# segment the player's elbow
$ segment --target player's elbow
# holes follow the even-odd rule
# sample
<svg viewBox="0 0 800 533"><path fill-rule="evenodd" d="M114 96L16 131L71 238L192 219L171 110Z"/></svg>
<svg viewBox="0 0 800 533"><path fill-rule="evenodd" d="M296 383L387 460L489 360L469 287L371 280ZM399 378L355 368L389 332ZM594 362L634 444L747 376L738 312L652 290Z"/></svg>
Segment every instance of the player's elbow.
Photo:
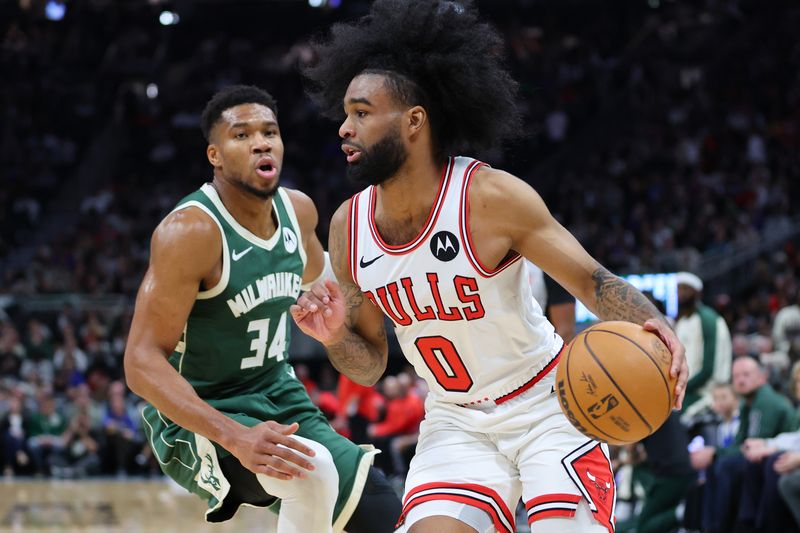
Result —
<svg viewBox="0 0 800 533"><path fill-rule="evenodd" d="M143 384L141 368L141 364L135 350L129 345L125 351L123 361L124 375L127 386L133 393L141 397L142 393Z"/></svg>

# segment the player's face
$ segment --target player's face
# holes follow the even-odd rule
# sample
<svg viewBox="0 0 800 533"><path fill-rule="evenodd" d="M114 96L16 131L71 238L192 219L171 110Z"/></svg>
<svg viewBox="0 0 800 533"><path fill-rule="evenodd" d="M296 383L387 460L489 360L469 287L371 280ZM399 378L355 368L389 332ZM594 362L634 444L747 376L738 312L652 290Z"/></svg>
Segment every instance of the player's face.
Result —
<svg viewBox="0 0 800 533"><path fill-rule="evenodd" d="M260 104L242 104L225 110L212 130L211 141L207 151L209 160L215 168L215 172L221 179L246 192L262 199L270 198L275 192L278 186L284 148L276 117L272 110Z"/></svg>
<svg viewBox="0 0 800 533"><path fill-rule="evenodd" d="M373 74L362 74L352 79L344 98L344 109L346 117L339 131L348 165L347 170L348 176L353 182L377 185L383 183L397 173L408 157L408 152L402 138L400 126L403 111L386 88L384 76Z"/></svg>

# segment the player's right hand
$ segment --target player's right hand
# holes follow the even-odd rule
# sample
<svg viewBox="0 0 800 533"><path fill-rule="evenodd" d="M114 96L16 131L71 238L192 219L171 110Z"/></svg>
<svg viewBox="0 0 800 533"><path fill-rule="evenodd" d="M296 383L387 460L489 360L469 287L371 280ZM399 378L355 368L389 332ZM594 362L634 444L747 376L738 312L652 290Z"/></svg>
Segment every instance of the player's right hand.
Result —
<svg viewBox="0 0 800 533"><path fill-rule="evenodd" d="M324 344L329 344L334 342L344 334L345 311L344 298L338 284L331 280L324 280L313 284L310 290L302 294L294 305L289 308L294 320L303 332Z"/></svg>
<svg viewBox="0 0 800 533"><path fill-rule="evenodd" d="M290 480L296 477L303 478L307 476L306 471L314 470L313 464L303 455L311 457L315 455L314 451L289 436L296 432L299 426L296 422L288 426L274 421L267 421L252 427L247 427L238 438L234 449L230 450L243 466L253 472L284 480Z"/></svg>

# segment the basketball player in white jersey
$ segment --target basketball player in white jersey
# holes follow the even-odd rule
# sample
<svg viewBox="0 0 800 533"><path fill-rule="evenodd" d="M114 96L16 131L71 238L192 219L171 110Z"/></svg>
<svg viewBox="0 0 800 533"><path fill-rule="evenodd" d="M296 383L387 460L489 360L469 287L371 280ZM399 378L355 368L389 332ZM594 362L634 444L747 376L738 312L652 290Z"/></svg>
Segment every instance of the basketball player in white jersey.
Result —
<svg viewBox="0 0 800 533"><path fill-rule="evenodd" d="M523 257L535 263L603 319L638 322L661 337L673 353L672 374L678 377L676 407L680 407L687 375L683 348L658 311L640 292L598 264L550 214L538 194L522 180L471 158L452 156L462 150L488 148L516 131L515 84L496 57L501 41L467 3L436 0L376 0L369 15L353 24L334 26L331 39L316 45L317 62L306 70L311 95L328 111L346 115L339 130L351 177L371 185L342 204L331 221L329 251L338 282L317 283L291 310L301 329L324 343L333 366L359 383L375 384L387 366L387 345L383 314L391 318L404 354L430 386L418 446L407 477L400 531L447 533L515 532L513 509L522 497L533 532L602 532L614 529L615 488L606 446L581 435L562 414L554 388L554 373L564 345L531 297Z"/></svg>

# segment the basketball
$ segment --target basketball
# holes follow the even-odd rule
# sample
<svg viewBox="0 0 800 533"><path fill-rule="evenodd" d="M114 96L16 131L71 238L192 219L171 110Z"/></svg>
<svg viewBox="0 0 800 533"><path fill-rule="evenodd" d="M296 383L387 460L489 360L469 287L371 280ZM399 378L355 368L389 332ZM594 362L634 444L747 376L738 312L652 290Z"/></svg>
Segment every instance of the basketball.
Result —
<svg viewBox="0 0 800 533"><path fill-rule="evenodd" d="M590 438L617 445L636 442L653 433L668 417L674 404L675 379L670 377L671 353L658 336L643 329L640 325L621 321L606 321L587 328L575 337L559 363L556 379L561 408L574 427Z"/></svg>

